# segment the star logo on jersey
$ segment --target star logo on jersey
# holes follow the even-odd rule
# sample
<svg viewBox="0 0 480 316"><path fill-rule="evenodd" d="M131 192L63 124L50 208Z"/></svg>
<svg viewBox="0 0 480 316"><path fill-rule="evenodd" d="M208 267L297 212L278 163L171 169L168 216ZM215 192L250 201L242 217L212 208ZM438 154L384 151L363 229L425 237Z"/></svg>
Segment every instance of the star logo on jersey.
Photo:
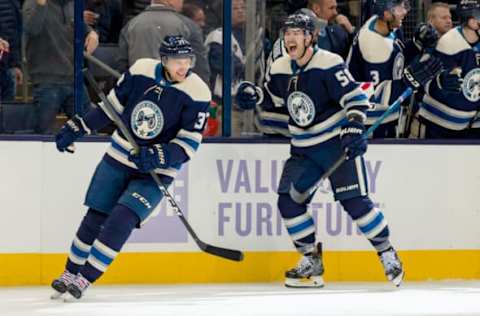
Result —
<svg viewBox="0 0 480 316"><path fill-rule="evenodd" d="M310 97L304 93L300 91L295 91L289 95L287 101L287 105L289 113L291 117L297 125L301 127L305 127L309 125L313 122L316 113L314 104Z"/></svg>
<svg viewBox="0 0 480 316"><path fill-rule="evenodd" d="M466 99L471 102L478 102L480 99L480 68L476 68L468 72L468 73L464 78L463 84L462 87L463 93Z"/></svg>
<svg viewBox="0 0 480 316"><path fill-rule="evenodd" d="M137 137L147 140L152 139L158 136L162 130L164 125L164 116L161 110L158 105L150 101L142 101L135 106L132 112L131 117L131 124L132 130Z"/></svg>

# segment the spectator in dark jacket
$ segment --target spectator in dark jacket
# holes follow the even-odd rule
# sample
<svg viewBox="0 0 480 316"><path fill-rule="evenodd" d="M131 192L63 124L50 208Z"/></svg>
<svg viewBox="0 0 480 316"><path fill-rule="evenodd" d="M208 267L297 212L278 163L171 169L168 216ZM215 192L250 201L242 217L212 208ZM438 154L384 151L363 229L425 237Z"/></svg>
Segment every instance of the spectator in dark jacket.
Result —
<svg viewBox="0 0 480 316"><path fill-rule="evenodd" d="M99 43L118 43L119 34L122 27L121 4L120 0L87 0L84 12L84 21L90 26L95 29L99 36Z"/></svg>
<svg viewBox="0 0 480 316"><path fill-rule="evenodd" d="M0 38L2 38L9 43L9 53L4 52L2 59L0 61L0 100L9 101L14 100L16 93L16 85L22 83L23 79L23 75L21 69L21 48L22 26L22 18L20 8L20 2L17 0L0 0Z"/></svg>
<svg viewBox="0 0 480 316"><path fill-rule="evenodd" d="M345 59L348 55L349 50L353 40L354 34L354 28L346 17L337 13L337 0L309 0L308 7L310 9L316 14L318 18L328 23L327 27L320 31L317 44L318 47L340 55Z"/></svg>

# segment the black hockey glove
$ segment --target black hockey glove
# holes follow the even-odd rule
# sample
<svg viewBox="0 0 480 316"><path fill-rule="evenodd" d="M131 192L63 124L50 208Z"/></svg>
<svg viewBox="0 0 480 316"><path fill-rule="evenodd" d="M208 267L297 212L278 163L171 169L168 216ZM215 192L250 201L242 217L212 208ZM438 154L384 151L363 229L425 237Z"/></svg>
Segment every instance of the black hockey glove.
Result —
<svg viewBox="0 0 480 316"><path fill-rule="evenodd" d="M365 135L365 129L364 124L358 120L352 119L342 127L340 134L341 143L342 149L346 152L347 156L347 160L352 159L365 153L367 149L368 141Z"/></svg>
<svg viewBox="0 0 480 316"><path fill-rule="evenodd" d="M423 52L427 49L435 47L439 39L439 35L436 29L430 24L425 23L421 23L417 28L414 34L413 41L415 45L419 50Z"/></svg>
<svg viewBox="0 0 480 316"><path fill-rule="evenodd" d="M72 146L75 141L89 132L79 116L75 116L66 122L60 130L55 136L55 140L57 149L61 152L68 151L66 152L73 153L75 148Z"/></svg>
<svg viewBox="0 0 480 316"><path fill-rule="evenodd" d="M238 86L235 98L237 105L242 109L246 110L250 110L254 109L256 105L262 102L263 98L263 93L261 89L252 83L248 81L242 81Z"/></svg>
<svg viewBox="0 0 480 316"><path fill-rule="evenodd" d="M424 87L429 81L439 74L442 70L442 63L440 59L428 54L423 55L415 58L408 67L405 68L403 78L407 85L411 86L413 90L417 90Z"/></svg>
<svg viewBox="0 0 480 316"><path fill-rule="evenodd" d="M455 68L449 71L447 70L442 71L441 73L437 75L436 80L439 89L444 90L450 93L458 93L462 90L463 79L461 76L461 68Z"/></svg>
<svg viewBox="0 0 480 316"><path fill-rule="evenodd" d="M131 152L129 155L128 160L132 162L137 166L138 170L142 173L148 173L158 168L167 169L170 165L170 157L169 153L167 149L167 145L163 144L157 144L152 146L141 146L137 153Z"/></svg>

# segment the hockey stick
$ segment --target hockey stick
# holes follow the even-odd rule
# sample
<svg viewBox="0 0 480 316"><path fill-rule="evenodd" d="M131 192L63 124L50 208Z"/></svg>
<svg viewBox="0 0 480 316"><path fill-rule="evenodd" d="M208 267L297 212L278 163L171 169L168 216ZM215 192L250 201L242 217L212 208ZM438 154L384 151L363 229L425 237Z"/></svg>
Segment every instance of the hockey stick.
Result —
<svg viewBox="0 0 480 316"><path fill-rule="evenodd" d="M84 55L85 59L86 59L94 64L112 76L117 79L120 78L121 74L119 72L103 62L94 56L89 54L84 53Z"/></svg>
<svg viewBox="0 0 480 316"><path fill-rule="evenodd" d="M162 193L166 198L187 230L201 250L207 253L227 259L235 261L242 261L244 256L242 251L223 248L208 244L199 239L197 235L186 219L180 208L174 199L160 179L157 174L150 170L150 175L154 180ZM84 70L84 74L87 80L100 98L102 102L98 103L102 109L112 120L133 147L134 151L138 151L139 147L135 140L103 92L99 87L96 81L88 70Z"/></svg>
<svg viewBox="0 0 480 316"><path fill-rule="evenodd" d="M303 193L299 192L291 184L290 192L292 199L297 203L301 204L312 194L316 191L323 181L332 175L347 159L347 154L348 153L344 152L321 177L312 188ZM409 86L397 99L367 130L363 136L364 138L368 138L378 127L385 119L385 118L398 109L402 102L408 98L412 94L413 90Z"/></svg>

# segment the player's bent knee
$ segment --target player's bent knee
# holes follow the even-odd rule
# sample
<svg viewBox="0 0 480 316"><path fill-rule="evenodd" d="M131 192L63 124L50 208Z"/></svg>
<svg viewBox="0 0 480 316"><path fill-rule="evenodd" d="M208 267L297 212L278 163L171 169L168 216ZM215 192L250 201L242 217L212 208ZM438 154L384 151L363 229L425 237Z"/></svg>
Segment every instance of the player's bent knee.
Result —
<svg viewBox="0 0 480 316"><path fill-rule="evenodd" d="M99 230L100 228L104 223L108 215L102 212L96 210L92 208L89 208L83 220L84 224L89 228L93 230Z"/></svg>
<svg viewBox="0 0 480 316"><path fill-rule="evenodd" d="M289 194L279 194L277 205L283 218L291 218L297 216L306 212L306 204L299 204L292 200L292 199Z"/></svg>
<svg viewBox="0 0 480 316"><path fill-rule="evenodd" d="M354 220L359 218L363 216L369 212L374 208L374 204L368 196L359 196L349 199L340 201L340 202L345 210Z"/></svg>

